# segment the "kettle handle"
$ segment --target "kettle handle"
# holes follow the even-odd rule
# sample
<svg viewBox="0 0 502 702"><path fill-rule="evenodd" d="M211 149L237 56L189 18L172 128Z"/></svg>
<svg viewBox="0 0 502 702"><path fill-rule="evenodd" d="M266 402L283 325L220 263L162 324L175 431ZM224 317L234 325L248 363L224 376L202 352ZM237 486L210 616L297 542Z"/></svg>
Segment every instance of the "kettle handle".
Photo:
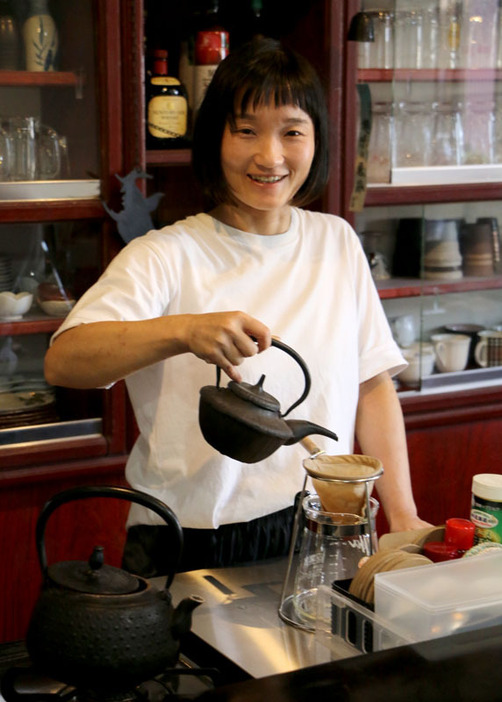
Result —
<svg viewBox="0 0 502 702"><path fill-rule="evenodd" d="M280 413L282 418L286 417L290 412L305 400L310 391L311 385L311 377L305 362L299 354L292 348L276 338L272 338L271 345L274 346L290 355L301 367L304 377L305 386L302 394L299 399L294 402L285 413ZM220 387L221 371L218 365L216 369L217 381L217 387Z"/></svg>
<svg viewBox="0 0 502 702"><path fill-rule="evenodd" d="M168 573L165 587L166 591L173 581L176 570L181 557L183 545L183 531L180 523L174 512L162 501L146 493L135 490L131 488L115 486L79 486L59 493L48 500L42 508L36 524L36 542L39 561L44 579L47 577L48 568L45 544L45 527L50 516L61 505L74 500L90 498L111 497L137 503L156 512L166 523L173 530L174 546L177 552L172 571Z"/></svg>

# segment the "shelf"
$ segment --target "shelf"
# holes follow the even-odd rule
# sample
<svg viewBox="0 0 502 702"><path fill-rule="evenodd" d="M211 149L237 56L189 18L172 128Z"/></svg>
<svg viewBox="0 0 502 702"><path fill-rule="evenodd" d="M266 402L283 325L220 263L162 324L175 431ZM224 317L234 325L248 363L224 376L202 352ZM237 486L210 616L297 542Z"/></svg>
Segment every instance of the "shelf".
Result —
<svg viewBox="0 0 502 702"><path fill-rule="evenodd" d="M492 276L488 277L471 277L465 278L455 281L433 280L425 280L409 278L393 278L386 280L376 281L376 285L381 299L391 299L417 297L427 295L433 295L486 290L493 290L502 289L502 276Z"/></svg>
<svg viewBox="0 0 502 702"><path fill-rule="evenodd" d="M66 72L61 71L41 72L18 71L6 70L0 70L0 87L80 87L82 83L82 74L70 71Z"/></svg>
<svg viewBox="0 0 502 702"><path fill-rule="evenodd" d="M148 150L146 153L146 165L162 166L166 166L189 165L191 162L191 149L174 149L172 150Z"/></svg>
<svg viewBox="0 0 502 702"><path fill-rule="evenodd" d="M491 84L498 80L502 80L502 69L407 69L403 68L399 69L385 69L376 68L372 69L358 69L357 74L358 83L387 82L473 82L479 83L484 82Z"/></svg>
<svg viewBox="0 0 502 702"><path fill-rule="evenodd" d="M18 321L2 321L0 318L0 337L5 336L12 336L32 334L47 333L51 334L55 332L62 323L63 319L33 314L33 316L27 316Z"/></svg>
<svg viewBox="0 0 502 702"><path fill-rule="evenodd" d="M0 220L2 224L18 222L40 222L61 221L81 219L101 219L105 213L102 203L97 199L77 199L34 201L0 202Z"/></svg>
<svg viewBox="0 0 502 702"><path fill-rule="evenodd" d="M369 184L366 191L365 206L407 205L429 203L447 203L471 201L476 200L481 201L498 200L502 199L502 182L494 183L454 184L445 184L440 187L436 186L400 186Z"/></svg>

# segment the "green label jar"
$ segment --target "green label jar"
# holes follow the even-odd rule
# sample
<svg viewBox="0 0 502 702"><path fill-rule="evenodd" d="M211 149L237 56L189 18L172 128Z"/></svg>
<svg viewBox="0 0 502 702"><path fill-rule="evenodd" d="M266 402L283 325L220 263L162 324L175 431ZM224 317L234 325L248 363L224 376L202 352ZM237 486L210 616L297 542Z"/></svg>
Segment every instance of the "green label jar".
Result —
<svg viewBox="0 0 502 702"><path fill-rule="evenodd" d="M478 474L473 477L472 486L472 495L470 519L476 526L475 536L476 543L487 541L502 543L502 475L496 474Z"/></svg>

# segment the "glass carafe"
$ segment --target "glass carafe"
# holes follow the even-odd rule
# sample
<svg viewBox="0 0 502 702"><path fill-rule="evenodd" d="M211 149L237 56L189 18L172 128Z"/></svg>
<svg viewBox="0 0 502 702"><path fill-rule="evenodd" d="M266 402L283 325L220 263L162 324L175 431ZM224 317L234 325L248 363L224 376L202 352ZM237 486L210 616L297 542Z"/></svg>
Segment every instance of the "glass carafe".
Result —
<svg viewBox="0 0 502 702"><path fill-rule="evenodd" d="M293 593L285 608L286 613L300 627L309 629L314 628L317 611L317 593L320 585L331 586L333 582L353 579L361 559L371 554L370 535L365 517L352 514L327 512L322 509L318 495L307 495L303 501L303 529L300 537L301 541L294 581ZM373 510L376 515L377 503L372 498Z"/></svg>

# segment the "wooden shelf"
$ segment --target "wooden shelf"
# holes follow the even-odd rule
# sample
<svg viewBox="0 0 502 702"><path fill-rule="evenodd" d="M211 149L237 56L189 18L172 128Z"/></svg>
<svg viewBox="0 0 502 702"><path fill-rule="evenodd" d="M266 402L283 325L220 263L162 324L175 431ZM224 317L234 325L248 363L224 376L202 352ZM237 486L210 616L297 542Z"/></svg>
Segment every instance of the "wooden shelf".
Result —
<svg viewBox="0 0 502 702"><path fill-rule="evenodd" d="M12 321L2 321L0 318L0 337L5 336L24 335L42 333L54 333L62 323L63 319L33 314L27 316L20 320Z"/></svg>
<svg viewBox="0 0 502 702"><path fill-rule="evenodd" d="M498 80L502 80L502 69L410 69L403 68L397 69L385 69L375 68L373 69L358 69L357 74L357 80L359 83L386 82L474 82L478 83L483 82L493 83Z"/></svg>
<svg viewBox="0 0 502 702"><path fill-rule="evenodd" d="M502 183L484 183L420 186L406 186L368 185L365 200L365 206L407 205L429 203L452 203L457 202L498 200L502 199Z"/></svg>
<svg viewBox="0 0 502 702"><path fill-rule="evenodd" d="M20 202L8 201L0 201L0 223L27 222L41 222L60 221L80 219L98 219L103 217L105 213L102 203L97 199L69 199L65 200L24 201Z"/></svg>
<svg viewBox="0 0 502 702"><path fill-rule="evenodd" d="M0 70L0 87L74 87L81 86L83 81L80 73L69 71L40 72Z"/></svg>
<svg viewBox="0 0 502 702"><path fill-rule="evenodd" d="M415 297L430 295L434 295L485 290L495 290L502 289L502 276L491 276L489 277L467 277L455 281L433 280L425 280L410 278L393 278L381 281L376 281L376 285L381 299L391 299Z"/></svg>

